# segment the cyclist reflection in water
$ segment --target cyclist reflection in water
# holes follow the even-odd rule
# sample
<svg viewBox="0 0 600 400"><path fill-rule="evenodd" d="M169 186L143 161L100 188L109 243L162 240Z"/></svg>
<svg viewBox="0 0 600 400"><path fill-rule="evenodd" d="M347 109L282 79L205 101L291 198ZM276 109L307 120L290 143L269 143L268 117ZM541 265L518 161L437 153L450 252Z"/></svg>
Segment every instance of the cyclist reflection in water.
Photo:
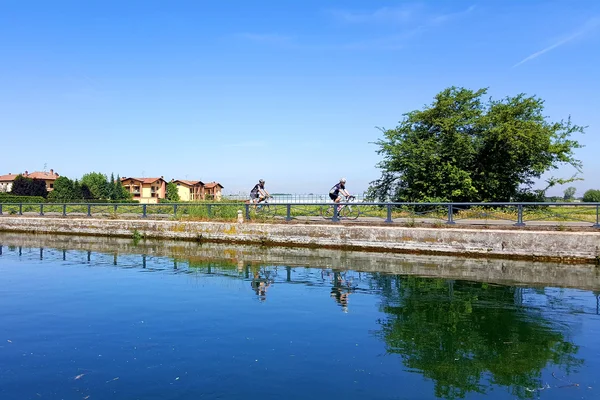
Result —
<svg viewBox="0 0 600 400"><path fill-rule="evenodd" d="M341 306L344 313L348 313L348 297L351 292L352 288L352 284L346 280L344 278L340 272L333 271L333 277L332 281L333 285L330 296Z"/></svg>
<svg viewBox="0 0 600 400"><path fill-rule="evenodd" d="M251 286L254 291L261 301L266 301L266 293L268 288L271 284L269 279L261 277L258 269L254 273L253 278L251 282Z"/></svg>

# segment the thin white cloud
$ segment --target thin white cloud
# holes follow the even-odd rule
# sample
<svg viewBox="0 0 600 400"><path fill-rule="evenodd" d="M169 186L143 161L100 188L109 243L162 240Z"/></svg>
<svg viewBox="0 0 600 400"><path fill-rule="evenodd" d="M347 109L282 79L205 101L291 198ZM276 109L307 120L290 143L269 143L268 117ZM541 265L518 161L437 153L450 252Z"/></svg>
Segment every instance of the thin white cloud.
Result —
<svg viewBox="0 0 600 400"><path fill-rule="evenodd" d="M329 15L338 20L348 24L383 24L394 31L390 34L343 44L309 43L299 43L296 37L282 35L275 33L253 33L249 32L234 34L236 38L261 44L300 49L325 49L372 50L397 50L405 47L410 39L429 30L471 13L475 9L475 5L456 12L444 14L435 14L428 12L422 4L413 3L400 7L385 7L369 11L331 10L327 11Z"/></svg>
<svg viewBox="0 0 600 400"><path fill-rule="evenodd" d="M240 33L236 35L239 38L246 40L260 43L273 44L290 44L293 40L292 36L288 36L277 34L272 34L252 33L246 32L248 33Z"/></svg>
<svg viewBox="0 0 600 400"><path fill-rule="evenodd" d="M464 10L453 13L444 14L433 17L429 22L430 25L440 24L454 19L465 15L470 13L476 9L476 5L473 5Z"/></svg>
<svg viewBox="0 0 600 400"><path fill-rule="evenodd" d="M545 48L530 55L525 58L512 67L515 68L544 54L570 42L577 38L592 32L594 30L600 26L600 17L596 17L589 20L581 27L574 33Z"/></svg>
<svg viewBox="0 0 600 400"><path fill-rule="evenodd" d="M469 14L475 9L475 6L471 6L466 9L457 12L433 16L423 15L419 16L420 24L395 34L381 36L379 37L356 42L345 45L344 48L351 49L369 49L392 50L397 50L405 47L410 39L433 28Z"/></svg>
<svg viewBox="0 0 600 400"><path fill-rule="evenodd" d="M415 36L424 30L420 27L400 34L389 35L350 43L343 46L344 49L353 50L371 50L375 49L382 50L398 50L404 48L409 38Z"/></svg>
<svg viewBox="0 0 600 400"><path fill-rule="evenodd" d="M329 10L330 14L340 21L353 24L376 23L405 23L410 21L417 15L417 7L414 5L407 5L402 7L385 7L372 11L360 11L338 10Z"/></svg>

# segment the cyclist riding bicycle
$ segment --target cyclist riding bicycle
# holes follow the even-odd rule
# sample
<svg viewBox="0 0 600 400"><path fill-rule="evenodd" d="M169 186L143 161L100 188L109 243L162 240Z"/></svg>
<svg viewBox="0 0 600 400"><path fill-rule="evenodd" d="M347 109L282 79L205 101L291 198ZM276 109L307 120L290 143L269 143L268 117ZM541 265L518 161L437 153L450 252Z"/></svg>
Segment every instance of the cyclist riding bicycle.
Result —
<svg viewBox="0 0 600 400"><path fill-rule="evenodd" d="M340 203L344 197L341 196L345 196L347 198L351 196L349 192L345 189L346 180L345 178L341 178L339 182L332 187L329 192L329 197L336 203Z"/></svg>
<svg viewBox="0 0 600 400"><path fill-rule="evenodd" d="M265 188L265 181L262 179L260 179L258 184L255 185L252 189L250 193L250 197L252 202L257 204L263 201L271 195L268 192Z"/></svg>

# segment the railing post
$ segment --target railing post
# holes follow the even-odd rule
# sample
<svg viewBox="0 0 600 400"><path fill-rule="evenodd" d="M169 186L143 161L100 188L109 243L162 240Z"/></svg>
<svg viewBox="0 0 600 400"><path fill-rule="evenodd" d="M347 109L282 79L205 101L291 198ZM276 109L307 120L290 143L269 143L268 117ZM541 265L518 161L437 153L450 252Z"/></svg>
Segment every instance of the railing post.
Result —
<svg viewBox="0 0 600 400"><path fill-rule="evenodd" d="M63 213L62 211L63 216L66 216L67 215L66 208L67 210L67 205L65 204L63 204Z"/></svg>
<svg viewBox="0 0 600 400"><path fill-rule="evenodd" d="M520 204L518 206L518 220L516 224L513 226L525 226L525 224L523 221L523 206L524 205Z"/></svg>
<svg viewBox="0 0 600 400"><path fill-rule="evenodd" d="M177 217L177 204L173 204L173 211L174 217Z"/></svg>
<svg viewBox="0 0 600 400"><path fill-rule="evenodd" d="M91 217L91 204L88 204L87 207L87 216L90 217Z"/></svg>
<svg viewBox="0 0 600 400"><path fill-rule="evenodd" d="M287 204L286 207L286 221L291 221L291 204Z"/></svg>
<svg viewBox="0 0 600 400"><path fill-rule="evenodd" d="M211 209L212 211L212 206L211 204L207 204L207 217L210 218L211 218L211 213L212 215Z"/></svg>
<svg viewBox="0 0 600 400"><path fill-rule="evenodd" d="M250 220L250 205L251 204L247 203L246 202L245 207L246 220Z"/></svg>
<svg viewBox="0 0 600 400"><path fill-rule="evenodd" d="M40 204L40 216L43 216L44 215L43 208L43 204L44 203Z"/></svg>
<svg viewBox="0 0 600 400"><path fill-rule="evenodd" d="M338 203L335 203L334 201L333 210L333 214L332 221L334 222L338 222L340 221L339 217L339 213L338 208L339 207Z"/></svg>
<svg viewBox="0 0 600 400"><path fill-rule="evenodd" d="M142 209L142 217L145 218L147 217L147 204L143 204Z"/></svg>
<svg viewBox="0 0 600 400"><path fill-rule="evenodd" d="M114 213L117 214L118 205L116 203L114 206Z"/></svg>
<svg viewBox="0 0 600 400"><path fill-rule="evenodd" d="M387 216L385 222L387 223L391 223L393 222L392 215L392 205L388 203L386 206L387 210Z"/></svg>
<svg viewBox="0 0 600 400"><path fill-rule="evenodd" d="M454 205L450 204L448 206L448 215L447 219L446 224L451 225L452 225L456 224L454 220L453 219L453 206Z"/></svg>
<svg viewBox="0 0 600 400"><path fill-rule="evenodd" d="M2 203L0 203L0 215L2 215L3 214L2 209Z"/></svg>
<svg viewBox="0 0 600 400"><path fill-rule="evenodd" d="M19 215L22 215L23 214L22 209L22 203L20 203L19 206Z"/></svg>
<svg viewBox="0 0 600 400"><path fill-rule="evenodd" d="M600 228L600 217L599 219L600 213L600 205L596 205L596 223L592 226L595 228ZM1 213L1 208L0 210L0 215Z"/></svg>

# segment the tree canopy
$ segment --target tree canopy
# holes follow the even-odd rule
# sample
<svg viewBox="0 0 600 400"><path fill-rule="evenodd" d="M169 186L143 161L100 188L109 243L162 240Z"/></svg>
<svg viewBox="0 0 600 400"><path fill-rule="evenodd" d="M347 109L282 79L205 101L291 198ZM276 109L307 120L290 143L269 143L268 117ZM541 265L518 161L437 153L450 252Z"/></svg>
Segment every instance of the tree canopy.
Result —
<svg viewBox="0 0 600 400"><path fill-rule="evenodd" d="M18 175L13 182L11 192L13 195L26 196L40 196L46 198L48 194L46 186L46 182L44 180L36 179L29 178L22 175Z"/></svg>
<svg viewBox="0 0 600 400"><path fill-rule="evenodd" d="M64 176L61 176L55 180L54 185L54 190L48 194L48 199L56 201L70 201L77 200L82 198L81 193L81 188L79 184Z"/></svg>
<svg viewBox="0 0 600 400"><path fill-rule="evenodd" d="M564 190L564 194L563 199L566 201L570 201L574 199L575 197L576 192L576 188L574 187L568 187L568 188Z"/></svg>
<svg viewBox="0 0 600 400"><path fill-rule="evenodd" d="M586 202L600 202L600 190L590 189L585 192L583 196L583 201Z"/></svg>
<svg viewBox="0 0 600 400"><path fill-rule="evenodd" d="M82 185L86 185L91 193L94 199L104 199L108 197L108 187L108 180L105 174L94 172L84 174L81 180Z"/></svg>
<svg viewBox="0 0 600 400"><path fill-rule="evenodd" d="M580 172L582 165L574 156L575 149L582 147L571 135L584 132L584 128L573 124L570 119L552 122L544 116L544 101L534 96L529 97L523 94L498 100L484 100L487 89L474 90L452 87L438 93L430 106L404 114L404 118L395 129L382 129L383 138L376 142L383 159L377 166L383 171L380 179L372 182L368 193L372 199L399 201L468 201L477 202L492 201L541 200L546 190L534 190L533 185L544 173L568 164ZM552 177L547 180L548 187L575 179L560 179Z"/></svg>
<svg viewBox="0 0 600 400"><path fill-rule="evenodd" d="M170 201L180 201L180 197L178 191L177 185L173 182L169 182L166 186L166 199Z"/></svg>
<svg viewBox="0 0 600 400"><path fill-rule="evenodd" d="M109 180L105 174L94 172L83 175L81 182L81 187L82 197L85 199L92 199L121 200L131 200L131 195L123 186L119 176L115 179L112 172Z"/></svg>

